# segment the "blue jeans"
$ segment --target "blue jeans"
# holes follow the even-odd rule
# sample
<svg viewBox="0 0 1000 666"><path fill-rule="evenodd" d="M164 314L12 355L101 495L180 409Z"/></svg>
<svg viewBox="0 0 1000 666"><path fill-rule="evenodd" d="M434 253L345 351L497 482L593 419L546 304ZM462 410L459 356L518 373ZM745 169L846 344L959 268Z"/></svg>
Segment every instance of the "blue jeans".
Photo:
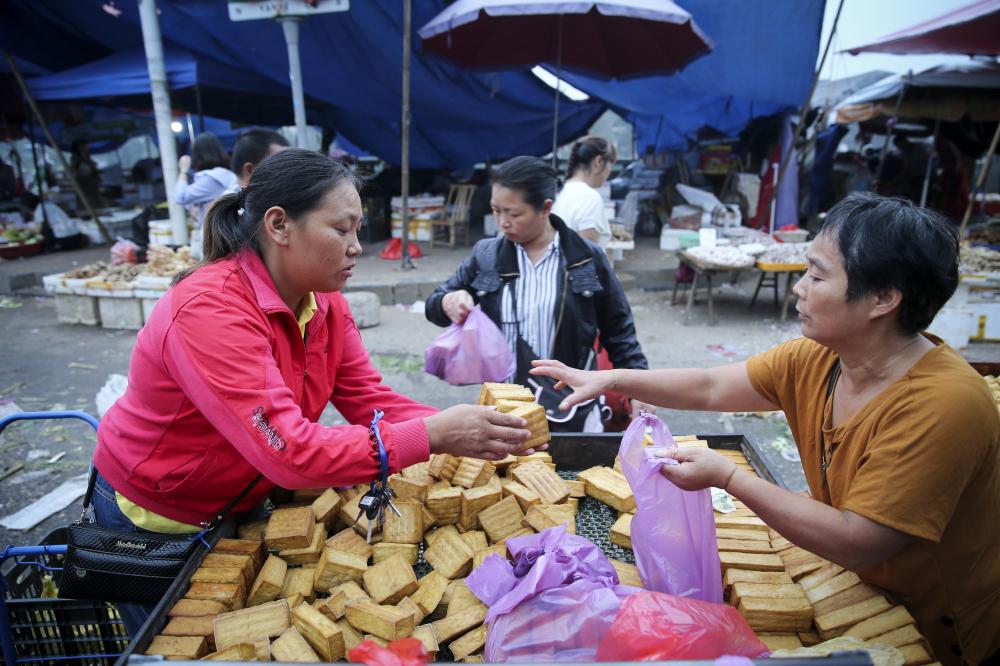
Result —
<svg viewBox="0 0 1000 666"><path fill-rule="evenodd" d="M99 526L124 532L149 533L149 531L138 527L120 511L115 496L115 490L98 471L96 475L94 492L91 501L96 522ZM115 601L114 605L118 610L127 633L132 640L138 635L141 628L156 605Z"/></svg>

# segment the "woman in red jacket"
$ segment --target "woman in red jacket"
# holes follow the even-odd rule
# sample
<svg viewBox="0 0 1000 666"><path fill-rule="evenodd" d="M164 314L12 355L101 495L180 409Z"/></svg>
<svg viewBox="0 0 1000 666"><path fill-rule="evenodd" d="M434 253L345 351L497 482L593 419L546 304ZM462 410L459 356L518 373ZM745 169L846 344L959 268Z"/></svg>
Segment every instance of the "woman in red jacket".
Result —
<svg viewBox="0 0 1000 666"><path fill-rule="evenodd" d="M529 436L523 420L479 406L461 405L440 412L399 394L383 384L366 351L344 297L339 293L350 277L362 249L357 238L363 212L355 177L348 167L312 151L289 149L262 161L241 193L222 196L208 212L205 223L205 262L179 279L158 303L138 337L130 362L128 390L101 420L94 463L98 473L94 502L97 523L118 529L170 533L195 532L260 474L265 478L233 510L238 513L258 505L273 486L295 489L353 485L370 481L378 476L379 462L368 435L375 410L385 412L380 427L391 473L427 459L432 452L499 460ZM327 404L332 402L350 425L327 427L317 422Z"/></svg>

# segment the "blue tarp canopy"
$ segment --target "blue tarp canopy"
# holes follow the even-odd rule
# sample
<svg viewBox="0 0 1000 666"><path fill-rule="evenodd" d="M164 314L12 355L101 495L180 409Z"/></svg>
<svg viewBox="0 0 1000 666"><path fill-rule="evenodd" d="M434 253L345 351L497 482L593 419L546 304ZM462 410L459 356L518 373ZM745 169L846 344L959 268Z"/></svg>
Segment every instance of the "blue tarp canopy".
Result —
<svg viewBox="0 0 1000 666"><path fill-rule="evenodd" d="M807 98L817 58L825 0L682 0L682 4L714 44L713 51L693 62L677 74L619 82L565 74L565 80L592 96L603 100L635 126L636 145L640 151L651 145L661 150L683 148L705 124L725 134L738 133L753 118L800 106Z"/></svg>
<svg viewBox="0 0 1000 666"><path fill-rule="evenodd" d="M173 108L195 113L200 108L204 114L241 122L276 125L285 124L290 113L290 89L244 70L226 65L175 47L166 47L163 52ZM101 103L148 108L151 104L148 68L143 49L134 49L109 55L74 68L28 80L28 85L36 99L42 101L71 101ZM307 103L307 118L315 125L331 125L332 121L327 112L329 106L310 99Z"/></svg>

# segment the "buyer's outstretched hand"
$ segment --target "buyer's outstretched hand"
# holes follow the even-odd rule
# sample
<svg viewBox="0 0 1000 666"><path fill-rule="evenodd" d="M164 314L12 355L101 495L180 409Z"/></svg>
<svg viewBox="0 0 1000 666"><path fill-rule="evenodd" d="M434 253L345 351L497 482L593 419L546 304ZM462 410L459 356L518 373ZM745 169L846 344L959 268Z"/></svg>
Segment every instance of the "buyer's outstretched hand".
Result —
<svg viewBox="0 0 1000 666"><path fill-rule="evenodd" d="M613 386L614 382L613 371L586 371L574 369L558 361L552 360L532 360L533 369L529 370L529 374L544 376L557 380L555 387L558 390L568 386L574 392L560 404L560 410L567 410L573 406L597 397Z"/></svg>

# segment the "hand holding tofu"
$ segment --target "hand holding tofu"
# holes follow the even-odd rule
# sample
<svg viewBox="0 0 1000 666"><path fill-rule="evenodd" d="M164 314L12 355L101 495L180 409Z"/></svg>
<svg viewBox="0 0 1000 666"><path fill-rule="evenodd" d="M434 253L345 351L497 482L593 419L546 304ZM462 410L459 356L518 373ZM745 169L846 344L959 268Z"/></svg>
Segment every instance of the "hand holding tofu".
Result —
<svg viewBox="0 0 1000 666"><path fill-rule="evenodd" d="M477 405L457 405L424 419L432 453L446 453L458 457L472 457L499 461L508 455L521 450L531 435L525 419L500 412L493 408Z"/></svg>

